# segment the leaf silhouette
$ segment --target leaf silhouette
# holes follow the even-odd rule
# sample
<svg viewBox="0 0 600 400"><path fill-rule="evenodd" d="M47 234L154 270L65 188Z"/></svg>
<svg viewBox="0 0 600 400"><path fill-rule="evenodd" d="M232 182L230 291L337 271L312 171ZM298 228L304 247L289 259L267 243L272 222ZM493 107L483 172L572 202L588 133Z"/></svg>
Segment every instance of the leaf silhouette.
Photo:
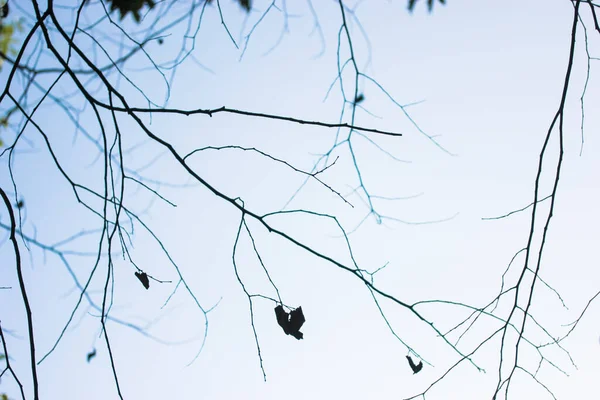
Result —
<svg viewBox="0 0 600 400"><path fill-rule="evenodd" d="M301 307L291 311L289 314L285 311L281 305L278 305L275 309L276 318L278 323L286 334L294 337L299 340L303 338L303 333L299 331L299 330L305 322L305 318Z"/></svg>
<svg viewBox="0 0 600 400"><path fill-rule="evenodd" d="M418 373L423 368L423 364L421 360L419 363L420 364L415 364L410 356L406 356L406 357L411 368L414 374Z"/></svg>
<svg viewBox="0 0 600 400"><path fill-rule="evenodd" d="M96 350L95 347L92 351L87 354L86 358L88 363L96 356Z"/></svg>
<svg viewBox="0 0 600 400"><path fill-rule="evenodd" d="M413 10L417 0L409 0L408 5L408 9L411 13ZM427 5L429 13L430 12L433 10L434 2L436 0L427 0ZM445 4L445 0L438 0L441 4Z"/></svg>
<svg viewBox="0 0 600 400"><path fill-rule="evenodd" d="M135 272L135 275L145 288L146 289L148 290L149 288L149 280L147 275L145 272L141 271L142 272Z"/></svg>
<svg viewBox="0 0 600 400"><path fill-rule="evenodd" d="M110 9L111 12L118 10L121 20L129 13L131 13L135 21L138 23L140 22L141 18L140 12L146 4L150 10L155 6L154 0L109 0L111 4Z"/></svg>
<svg viewBox="0 0 600 400"><path fill-rule="evenodd" d="M249 0L239 0L240 5L248 12L250 11L251 7L251 1Z"/></svg>

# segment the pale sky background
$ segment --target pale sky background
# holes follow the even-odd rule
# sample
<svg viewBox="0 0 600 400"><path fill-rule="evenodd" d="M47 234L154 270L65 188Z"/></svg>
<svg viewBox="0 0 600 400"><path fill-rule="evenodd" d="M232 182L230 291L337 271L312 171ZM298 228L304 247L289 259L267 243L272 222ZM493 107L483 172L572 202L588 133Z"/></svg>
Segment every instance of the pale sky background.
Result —
<svg viewBox="0 0 600 400"><path fill-rule="evenodd" d="M486 221L481 218L501 215L530 204L540 148L560 98L568 55L572 13L570 1L451 1L428 14L423 0L412 15L406 11L406 1L360 3L355 13L368 37L368 44L354 20L351 24L358 65L402 104L422 102L407 108L414 120L449 152L442 151L416 129L376 86L362 80L359 87L365 98L355 124L404 133L400 138L366 135L402 162L393 160L360 136L352 139L364 183L372 195L407 199L374 201L377 212L409 223L368 219L349 237L359 266L372 271L388 263L376 276L376 285L404 301L443 299L483 306L498 294L503 273L514 254L526 244L531 215L529 210L506 219ZM164 345L114 323L108 325L124 399L400 399L420 393L458 358L424 323L391 302L380 302L397 333L431 364L414 376L406 363L407 349L391 334L364 285L351 275L280 240L249 220L257 247L286 304L303 307L306 318L303 342L284 335L275 320L272 301L254 299L254 316L268 382L264 383L251 327L247 299L236 279L231 258L240 213L191 181L162 148L150 142L124 116L120 120L125 149L135 147L125 160L127 168L175 186L149 184L178 206L174 209L128 181L126 202L158 234L204 308L219 304L209 315L209 330L204 350L191 365L204 335L204 319L188 294L180 289L162 309L175 285L152 282L147 292L134 277L134 267L115 256L113 317L146 326L152 336L185 344ZM226 34L215 7L207 8L192 57L178 67L168 106L190 109L227 107L337 123L343 104L338 84L324 100L336 74L337 34L341 23L337 1L313 1L324 36L324 54L307 2L287 2L289 31L273 51L285 21L276 9L254 31L243 58ZM581 156L580 98L587 69L581 29L565 123L565 160L540 276L562 294L568 311L551 291L539 284L534 298L533 315L556 337L564 335L600 285L597 247L599 242L600 100L599 61L593 61L586 99L585 140ZM154 114L150 128L184 154L203 146L235 145L258 148L308 171L333 144L337 130L233 115L175 117ZM24 204L24 232L44 243L53 244L83 230L101 228L100 222L75 202L71 190L57 172L38 134L29 127L12 166ZM39 367L41 399L117 399L98 314L83 305L58 348ZM205 179L230 197L241 196L248 208L260 214L281 209L304 181L304 176L252 154L228 150L191 156L191 165ZM32 304L39 359L52 347L79 296L71 277L57 256L31 245L31 256L20 242L28 291ZM569 377L544 363L537 377L560 399L597 398L600 392L600 306L594 302L574 333L563 342L578 368L562 353L551 349L547 354ZM353 208L313 181L305 186L287 207L334 214L351 232L369 212L361 198L351 193L358 181L346 145L332 154L340 160L322 175L323 180L345 195ZM50 102L36 114L72 177L101 190L102 167L94 148ZM13 288L0 291L0 318L14 366L29 390L26 327L14 269L14 254L5 234L0 246L0 285ZM490 342L474 358L487 372L481 373L468 363L461 364L427 395L427 399L490 399L497 381L498 340ZM289 215L274 218L272 224L349 266L348 250L332 222L305 215ZM138 266L159 279L177 281L176 272L147 232L137 224L131 250ZM277 297L254 254L248 236L242 235L235 261L249 291ZM128 76L152 99L161 104L166 90L161 77L140 56L127 65ZM257 0L245 26L243 13L234 3L221 2L234 38L244 37L270 2ZM419 309L444 331L466 316L463 310L440 304ZM526 375L518 374L512 384L510 399L543 399L552 397ZM181 30L173 30L161 46L151 42L145 49L160 62L179 50ZM95 258L72 255L68 258L79 280L86 281ZM494 326L482 321L462 342L467 350L492 331ZM103 263L89 292L99 302L107 270ZM84 237L64 249L94 252L94 240ZM535 371L539 357L529 348L522 353L522 365ZM14 196L4 156L0 185ZM14 384L3 376L0 390L18 399ZM591 36L590 54L600 58L600 40ZM126 89L136 105L147 106L138 94ZM508 279L513 278L524 260L519 257ZM98 355L88 364L85 355L95 347ZM63 96L72 89L65 85L53 94ZM525 329L537 341L541 335L533 328ZM6 225L8 214L2 210L0 221ZM0 76L5 82L8 69L5 65ZM4 142L9 144L10 133L2 132ZM82 120L90 124L89 108Z"/></svg>

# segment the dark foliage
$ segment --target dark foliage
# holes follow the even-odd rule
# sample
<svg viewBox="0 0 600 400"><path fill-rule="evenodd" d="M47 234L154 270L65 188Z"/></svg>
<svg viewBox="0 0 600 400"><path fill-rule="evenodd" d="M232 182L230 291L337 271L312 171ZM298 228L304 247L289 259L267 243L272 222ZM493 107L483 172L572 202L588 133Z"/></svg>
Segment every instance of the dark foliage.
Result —
<svg viewBox="0 0 600 400"><path fill-rule="evenodd" d="M408 6L408 10L412 12L417 1L418 0L409 0ZM433 8L434 2L434 0L427 0L427 5L429 12L431 12ZM445 0L438 0L441 4L445 4Z"/></svg>
<svg viewBox="0 0 600 400"><path fill-rule="evenodd" d="M120 16L121 20L129 13L132 13L133 17L136 22L140 22L141 18L140 12L142 8L146 5L148 5L149 9L153 8L155 4L153 0L109 0L110 4L110 11L112 12L118 9Z"/></svg>
<svg viewBox="0 0 600 400"><path fill-rule="evenodd" d="M281 305L274 308L278 324L282 327L282 328L286 334L294 337L299 340L303 338L303 333L299 331L305 321L305 318L301 307L291 311L289 314L285 311Z"/></svg>
<svg viewBox="0 0 600 400"><path fill-rule="evenodd" d="M96 350L95 347L92 351L87 354L86 359L88 363L96 356Z"/></svg>
<svg viewBox="0 0 600 400"><path fill-rule="evenodd" d="M423 367L423 364L421 360L419 363L420 364L415 364L410 356L406 356L406 357L411 368L414 374L420 372Z"/></svg>
<svg viewBox="0 0 600 400"><path fill-rule="evenodd" d="M140 281L145 288L145 289L149 289L149 280L147 274L144 272L135 272L135 275Z"/></svg>

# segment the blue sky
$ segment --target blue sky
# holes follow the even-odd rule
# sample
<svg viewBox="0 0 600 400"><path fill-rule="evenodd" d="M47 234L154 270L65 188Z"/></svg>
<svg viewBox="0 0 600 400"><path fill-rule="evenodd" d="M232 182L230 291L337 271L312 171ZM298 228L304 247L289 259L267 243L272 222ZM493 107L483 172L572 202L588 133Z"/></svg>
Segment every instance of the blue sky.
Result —
<svg viewBox="0 0 600 400"><path fill-rule="evenodd" d="M379 223L356 192L357 175L347 144L334 149L330 161L338 160L319 177L346 197L348 204L313 180L302 186L305 176L250 152L230 150L208 151L189 157L193 170L229 197L240 197L248 208L260 214L283 209L303 209L335 215L348 231L355 261L367 271L388 265L374 277L378 287L407 302L440 298L482 307L498 294L503 273L514 254L526 244L531 209L504 219L484 220L531 204L540 148L560 100L568 54L572 15L570 1L500 2L450 2L428 14L423 3L410 15L404 1L358 4L354 13L367 35L366 39L354 19L350 24L359 69L377 81L400 104L419 103L405 108L415 122L435 143L417 129L377 86L361 79L358 90L365 95L354 124L403 133L403 137L352 136L352 144L364 184L378 213L390 217ZM173 207L128 181L125 201L160 237L202 307L211 308L206 344L198 357L206 322L190 295L181 287L170 298L179 276L152 237L137 223L130 248L138 266L159 279L173 281L144 289L133 275L135 267L114 256L114 301L110 316L143 326L154 337L179 343L165 345L115 323L107 324L124 399L208 399L405 398L423 391L458 359L456 354L428 327L408 311L382 299L381 304L396 333L429 363L415 376L404 360L409 351L391 334L365 286L353 276L269 233L255 221L247 221L263 260L286 305L302 306L307 319L302 342L284 335L275 320L272 301L254 298L254 316L267 382L263 381L246 297L234 273L232 254L240 213L192 180L164 149L148 140L126 116L119 116L128 169L142 173L149 185L178 207ZM318 39L308 3L287 4L289 29L274 49L285 20L274 8L254 31L242 57L225 32L215 7L207 7L192 56L180 65L170 88L169 106L189 109L226 107L337 123L345 106L344 122L350 114L337 85L327 94L337 75L336 52L340 18L338 2L314 3L325 42ZM580 98L587 71L581 29L565 117L565 161L541 274L566 302L567 310L553 291L540 284L535 292L532 313L555 336L563 336L598 289L598 204L599 92L594 59L586 96L585 137L582 153ZM201 147L231 145L257 148L308 172L335 141L337 130L228 114L175 116L156 114L142 118L154 132L184 154ZM57 172L39 135L29 126L15 156L13 168L20 195L25 199L23 232L49 245L82 231L100 228L100 222L76 202L71 190ZM81 399L117 398L97 311L82 306L58 347L39 367L42 398ZM80 294L58 257L31 244L31 256L21 241L25 276L32 303L38 360L52 347ZM593 303L575 331L563 342L578 368L558 349L545 352L569 377L543 362L538 377L559 399L588 398L598 392L600 333L598 305ZM102 167L94 147L50 101L36 113L70 175L101 191ZM27 345L22 305L15 280L13 250L5 239L0 248L0 285L13 287L0 293L0 319L17 372L28 382ZM427 394L427 399L488 399L496 386L499 340L484 346L473 360L487 370L485 374L464 362ZM273 226L350 266L351 260L344 241L332 220L297 213L272 217ZM239 275L250 292L276 297L245 233L241 235L235 258ZM167 86L141 55L127 64L128 76L151 98L162 105ZM245 36L271 2L256 2L247 22L236 4L223 3L227 24L242 49ZM437 303L418 308L443 331L467 316L460 308ZM511 385L511 399L552 398L528 376L518 373ZM149 43L145 50L159 61L168 60L181 44L181 29L172 29L161 44ZM481 320L460 342L469 350L497 326ZM85 280L93 267L94 256L67 256L78 279ZM64 249L92 252L97 248L97 233L67 244ZM106 257L90 286L90 296L100 302L106 271ZM519 364L535 372L539 357L526 346ZM147 106L138 92L121 80L122 91L138 106ZM93 136L99 133L88 108L81 117ZM5 155L0 183L12 194ZM531 324L525 330L534 342L543 342L541 332ZM3 377L1 389L18 398L10 379ZM53 94L65 97L74 87L65 82ZM599 58L597 37L590 36L590 54ZM513 281L523 262L522 256L506 278ZM343 75L348 93L353 92L351 71ZM84 356L95 347L98 355L88 364ZM551 140L551 151L556 155L557 141ZM548 195L551 180L542 180ZM3 210L0 221L5 225L8 214ZM53 64L42 57L39 67ZM86 198L98 208L102 203Z"/></svg>

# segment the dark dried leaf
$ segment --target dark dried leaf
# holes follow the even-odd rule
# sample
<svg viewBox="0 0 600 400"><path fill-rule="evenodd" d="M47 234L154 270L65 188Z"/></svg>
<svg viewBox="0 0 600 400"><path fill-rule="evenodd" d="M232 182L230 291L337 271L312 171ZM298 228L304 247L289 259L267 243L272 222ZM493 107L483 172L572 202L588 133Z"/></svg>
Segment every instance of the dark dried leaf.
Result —
<svg viewBox="0 0 600 400"><path fill-rule="evenodd" d="M248 12L250 11L251 7L251 0L238 0L240 5Z"/></svg>
<svg viewBox="0 0 600 400"><path fill-rule="evenodd" d="M299 330L305 322L305 318L302 311L301 307L291 311L289 314L285 311L281 305L279 305L275 308L275 312L278 324L279 324L287 335L291 335L299 340L303 338L303 333L299 331Z"/></svg>
<svg viewBox="0 0 600 400"><path fill-rule="evenodd" d="M408 5L408 9L411 13L412 12L417 1L418 0L409 0ZM434 4L435 0L427 0L427 6L430 13L433 9ZM441 4L445 4L445 0L438 0Z"/></svg>
<svg viewBox="0 0 600 400"><path fill-rule="evenodd" d="M9 9L8 0L0 10L0 18L5 18L8 16L9 12Z"/></svg>
<svg viewBox="0 0 600 400"><path fill-rule="evenodd" d="M87 354L86 358L88 363L96 356L96 350L95 347L92 351Z"/></svg>
<svg viewBox="0 0 600 400"><path fill-rule="evenodd" d="M148 6L149 10L153 8L155 4L154 0L108 0L111 2L110 9L111 12L117 10L119 11L120 19L122 19L129 13L131 13L135 21L139 23L141 19L141 15L140 12L144 6Z"/></svg>
<svg viewBox="0 0 600 400"><path fill-rule="evenodd" d="M423 364L421 360L419 363L420 364L415 364L410 356L406 356L406 357L411 368L414 374L418 373L423 368Z"/></svg>
<svg viewBox="0 0 600 400"><path fill-rule="evenodd" d="M147 274L144 272L135 272L135 275L145 288L145 289L149 289L149 280Z"/></svg>

